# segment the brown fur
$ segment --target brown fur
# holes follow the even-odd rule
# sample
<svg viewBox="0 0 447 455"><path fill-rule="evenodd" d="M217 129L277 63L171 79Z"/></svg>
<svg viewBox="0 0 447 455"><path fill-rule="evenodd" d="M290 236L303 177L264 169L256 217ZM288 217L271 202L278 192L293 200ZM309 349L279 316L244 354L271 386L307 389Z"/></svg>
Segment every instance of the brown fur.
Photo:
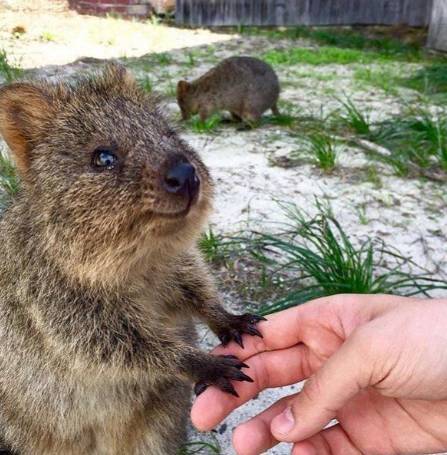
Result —
<svg viewBox="0 0 447 455"><path fill-rule="evenodd" d="M241 318L227 313L221 306L212 280L195 247L195 241L211 208L213 188L208 171L198 156L166 123L155 100L139 91L135 82L122 67L111 65L103 74L92 79L81 79L74 85L20 82L0 88L0 131L10 147L22 179L22 189L0 221L0 439L19 455L124 455L174 455L183 440L190 394L189 380L215 384L224 379L241 379L240 367L234 360L213 357L195 349L192 316L199 316L221 336L231 337L235 326L242 333ZM200 196L188 211L188 203L183 196L167 193L160 183L165 172L180 156L194 166L201 182ZM99 171L92 167L92 151L99 146L113 146L120 160L117 168Z"/></svg>
<svg viewBox="0 0 447 455"><path fill-rule="evenodd" d="M179 81L177 87L177 99L184 121L192 115L199 114L203 121L216 111L225 110L229 111L235 120L242 120L248 124L258 122L264 112L270 108L276 116L278 114L277 103L280 91L278 79L276 74L270 65L258 59L250 57L232 57L224 60L205 74L193 82Z"/></svg>

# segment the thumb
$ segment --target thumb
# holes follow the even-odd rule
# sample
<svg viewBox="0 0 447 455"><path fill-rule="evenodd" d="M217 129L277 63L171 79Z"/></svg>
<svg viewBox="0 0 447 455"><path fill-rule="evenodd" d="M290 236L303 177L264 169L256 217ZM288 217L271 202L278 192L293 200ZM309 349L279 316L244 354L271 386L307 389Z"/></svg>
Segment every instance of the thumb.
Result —
<svg viewBox="0 0 447 455"><path fill-rule="evenodd" d="M331 356L313 376L308 379L302 391L290 399L288 407L279 415L274 418L271 423L271 431L274 437L280 441L293 442L305 439L319 432L335 417L337 412L353 397L361 390L369 386L373 375L373 362L371 349L373 345L369 330L359 329Z"/></svg>

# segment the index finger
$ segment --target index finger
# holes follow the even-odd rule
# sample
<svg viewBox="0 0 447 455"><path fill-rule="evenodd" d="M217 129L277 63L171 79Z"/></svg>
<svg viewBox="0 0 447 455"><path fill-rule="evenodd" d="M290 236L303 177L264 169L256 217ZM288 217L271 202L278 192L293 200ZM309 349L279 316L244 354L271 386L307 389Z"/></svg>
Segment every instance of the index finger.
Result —
<svg viewBox="0 0 447 455"><path fill-rule="evenodd" d="M220 345L211 352L215 355L225 355L229 354L236 355L240 360L245 360L261 352L285 349L294 346L303 341L304 336L310 325L321 324L321 313L324 309L319 301L314 301L267 316L266 321L262 321L258 323L257 328L262 334L262 338L257 336L244 336L243 340L244 344L243 348L232 341L227 347Z"/></svg>
<svg viewBox="0 0 447 455"><path fill-rule="evenodd" d="M341 294L333 296L320 298L309 302L268 316L266 321L261 321L257 327L263 337L247 336L243 337L244 349L232 341L227 347L219 346L211 352L216 355L224 355L229 354L236 355L240 360L245 360L261 352L284 349L291 347L299 343L321 345L333 340L334 336L341 341L347 338L355 328L380 313L389 305L402 302L403 297L374 295Z"/></svg>

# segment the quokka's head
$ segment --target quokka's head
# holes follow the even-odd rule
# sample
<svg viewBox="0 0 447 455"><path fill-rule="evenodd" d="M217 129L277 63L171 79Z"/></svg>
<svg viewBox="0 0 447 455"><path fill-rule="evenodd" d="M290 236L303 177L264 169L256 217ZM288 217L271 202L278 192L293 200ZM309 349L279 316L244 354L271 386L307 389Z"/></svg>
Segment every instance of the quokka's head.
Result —
<svg viewBox="0 0 447 455"><path fill-rule="evenodd" d="M178 82L177 87L176 94L177 98L177 102L180 108L183 120L187 120L193 115L198 114L199 108L198 99L200 95L197 93L192 84L186 81L182 80Z"/></svg>
<svg viewBox="0 0 447 455"><path fill-rule="evenodd" d="M70 84L60 84L18 82L0 88L0 131L10 148L23 184L22 197L31 200L37 223L43 228L48 252L54 252L67 267L85 274L107 273L107 267L119 270L119 265L136 263L138 259L167 255L189 248L201 230L211 206L212 184L208 171L197 154L180 139L161 114L157 100L141 91L125 68L116 64L107 66L101 74Z"/></svg>

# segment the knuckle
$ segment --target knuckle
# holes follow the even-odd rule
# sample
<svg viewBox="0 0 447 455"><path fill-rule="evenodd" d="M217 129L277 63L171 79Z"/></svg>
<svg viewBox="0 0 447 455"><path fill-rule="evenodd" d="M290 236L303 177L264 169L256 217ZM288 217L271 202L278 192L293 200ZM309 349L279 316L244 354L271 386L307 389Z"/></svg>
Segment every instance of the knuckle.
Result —
<svg viewBox="0 0 447 455"><path fill-rule="evenodd" d="M267 364L263 359L264 355L260 354L252 359L250 362L250 374L260 390L270 387L270 373Z"/></svg>
<svg viewBox="0 0 447 455"><path fill-rule="evenodd" d="M306 401L313 402L318 399L321 395L322 390L321 383L317 375L313 375L306 381L302 390L300 394Z"/></svg>

